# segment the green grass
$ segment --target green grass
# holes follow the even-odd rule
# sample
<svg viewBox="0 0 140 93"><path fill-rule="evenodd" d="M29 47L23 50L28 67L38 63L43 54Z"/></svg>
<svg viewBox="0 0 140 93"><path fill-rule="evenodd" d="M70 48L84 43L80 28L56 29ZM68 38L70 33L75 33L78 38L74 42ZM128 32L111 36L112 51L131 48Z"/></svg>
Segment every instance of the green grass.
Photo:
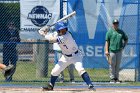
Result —
<svg viewBox="0 0 140 93"><path fill-rule="evenodd" d="M41 85L41 86L46 84L46 82L48 82L50 78L50 74L52 69L54 65L54 64L50 62L48 65L49 66L48 69L48 76L46 77L39 77L36 73L36 63L34 62L22 61L17 63L17 68L15 73L13 77L13 82L3 82L4 80L4 78L1 72L0 75L0 82L1 80L0 84L15 84L30 85ZM86 70L90 76L92 81L97 82L104 82L109 81L109 74L108 69L86 69ZM114 84L115 87L117 85L122 86L140 86L140 82L128 82L124 84ZM75 77L75 81L83 81L82 79L78 74L76 70L74 72ZM69 81L69 76L67 68L64 71L65 81ZM57 83L57 85L65 85L65 84L67 85L68 83Z"/></svg>
<svg viewBox="0 0 140 93"><path fill-rule="evenodd" d="M18 62L17 67L17 69L13 77L14 80L27 81L43 81L47 80L46 81L50 78L50 74L52 69L54 65L53 63L49 63L48 72L48 76L46 77L41 77L37 76L36 71L36 64L33 62ZM95 81L108 81L109 79L108 74L108 70L106 69L86 69L86 70L89 74L92 80ZM77 81L82 81L81 77L79 76L76 70L74 72L76 82ZM69 79L68 69L66 68L64 71L65 80L68 81Z"/></svg>

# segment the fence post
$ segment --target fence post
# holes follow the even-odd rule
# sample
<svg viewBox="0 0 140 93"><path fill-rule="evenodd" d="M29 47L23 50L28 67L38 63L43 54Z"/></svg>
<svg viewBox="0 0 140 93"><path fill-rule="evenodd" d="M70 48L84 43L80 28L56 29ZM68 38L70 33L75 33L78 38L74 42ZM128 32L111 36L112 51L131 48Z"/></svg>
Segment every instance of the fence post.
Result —
<svg viewBox="0 0 140 93"><path fill-rule="evenodd" d="M138 54L137 58L136 69L136 81L138 81L139 83L140 79L140 57L139 59L140 55L140 42L139 38L140 32L139 33L140 29L140 1L138 0L138 10L137 11L138 15L136 16L138 16L137 21L137 33L136 40L137 46L136 44L137 48L136 46L137 50L137 56Z"/></svg>
<svg viewBox="0 0 140 93"><path fill-rule="evenodd" d="M49 42L47 41L41 40L37 40L37 49L36 47L37 51L36 58L35 57L36 61L36 77L46 77L48 74L48 61L49 47Z"/></svg>

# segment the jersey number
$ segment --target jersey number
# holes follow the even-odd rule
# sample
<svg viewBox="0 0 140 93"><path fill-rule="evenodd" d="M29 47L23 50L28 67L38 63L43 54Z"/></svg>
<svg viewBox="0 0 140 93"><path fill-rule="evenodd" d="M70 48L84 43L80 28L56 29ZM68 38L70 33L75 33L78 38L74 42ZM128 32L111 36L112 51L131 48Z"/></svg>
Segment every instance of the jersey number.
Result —
<svg viewBox="0 0 140 93"><path fill-rule="evenodd" d="M62 45L67 49L69 48L65 45Z"/></svg>

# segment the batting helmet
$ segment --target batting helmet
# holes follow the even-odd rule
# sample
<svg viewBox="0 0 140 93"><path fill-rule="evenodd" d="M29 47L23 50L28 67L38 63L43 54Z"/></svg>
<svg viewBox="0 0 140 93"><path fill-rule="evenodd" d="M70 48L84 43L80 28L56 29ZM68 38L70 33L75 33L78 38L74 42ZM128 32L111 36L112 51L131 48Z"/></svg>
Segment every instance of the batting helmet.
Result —
<svg viewBox="0 0 140 93"><path fill-rule="evenodd" d="M59 31L63 29L67 28L66 23L62 22L59 22L55 24L55 28L58 32Z"/></svg>

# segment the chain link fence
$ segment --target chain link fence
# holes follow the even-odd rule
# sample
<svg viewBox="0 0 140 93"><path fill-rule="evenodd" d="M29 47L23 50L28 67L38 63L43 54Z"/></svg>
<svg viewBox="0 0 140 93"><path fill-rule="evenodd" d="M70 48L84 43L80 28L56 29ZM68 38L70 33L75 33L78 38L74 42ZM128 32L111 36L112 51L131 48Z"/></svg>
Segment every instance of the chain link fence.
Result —
<svg viewBox="0 0 140 93"><path fill-rule="evenodd" d="M54 56L53 45L48 43L47 41L34 41L22 40L18 43L15 43L18 45L16 46L18 58L16 62L16 70L12 78L12 81L15 82L27 82L25 83L32 82L40 82L49 81L51 71L54 66ZM11 54L12 55L16 54L13 52L12 45L11 45L13 42L12 43L8 43L7 40L7 35L6 30L8 23L13 22L15 23L16 28L20 30L20 2L17 0L10 1L6 0L0 0L0 32L1 30L0 37L0 42L1 40L0 49L0 62L3 63L3 61L4 43L9 44L8 49L12 49L9 51L8 50L8 54L7 58L11 58ZM109 77L109 72L108 68L86 68L86 69L90 76L93 81L101 82L105 82L110 80ZM129 51L126 51L126 56L123 60L123 64L125 64L125 62L130 61L129 57L127 60L127 54L129 54L131 52L135 52L137 51L136 46L137 48L137 32L133 33L133 30L137 31L136 29L132 29L132 33L128 32L127 33L130 39L129 44L127 48L129 48L129 50L131 50L131 46L135 50ZM126 23L128 22L123 20L125 20L129 19L132 23L128 23L130 24L123 27L122 27L126 32L127 30L127 28L131 25L132 27L134 22L132 21L136 18L137 18L138 14L134 16L122 17L121 21L122 21L127 22L125 23L123 24L128 24ZM134 81L136 80L135 75L135 69L130 69L131 72L129 73L127 70L127 74L122 74L127 76L121 76L125 80L126 77L128 76L132 76L130 74L134 74L132 81ZM67 10L66 10L68 6L66 5L68 4L67 0L64 0L63 5L63 16L67 14ZM74 72L75 81L83 81L79 75L78 74L76 70ZM64 71L64 77L65 81L69 81L69 76L67 68ZM133 67L135 67L135 65L136 64L131 64L131 62L138 62L138 60L134 59L132 59L129 65L126 65L126 67L130 68L134 65ZM5 79L2 74L1 72L0 75L0 81L5 81ZM133 57L137 58L135 54L133 53L131 53ZM99 20L101 24L105 24L101 21L103 20ZM42 66L41 62L44 62ZM128 81L130 80L131 82L131 79L127 79ZM45 68L45 74L44 72L43 68L44 70ZM43 71L42 74L41 73L40 75L41 71ZM121 73L126 73L125 71ZM136 5L138 5L137 2ZM123 68L124 67L120 68L123 69ZM131 10L131 5L130 8ZM133 7L132 10L133 12ZM136 1L138 0L134 0Z"/></svg>

